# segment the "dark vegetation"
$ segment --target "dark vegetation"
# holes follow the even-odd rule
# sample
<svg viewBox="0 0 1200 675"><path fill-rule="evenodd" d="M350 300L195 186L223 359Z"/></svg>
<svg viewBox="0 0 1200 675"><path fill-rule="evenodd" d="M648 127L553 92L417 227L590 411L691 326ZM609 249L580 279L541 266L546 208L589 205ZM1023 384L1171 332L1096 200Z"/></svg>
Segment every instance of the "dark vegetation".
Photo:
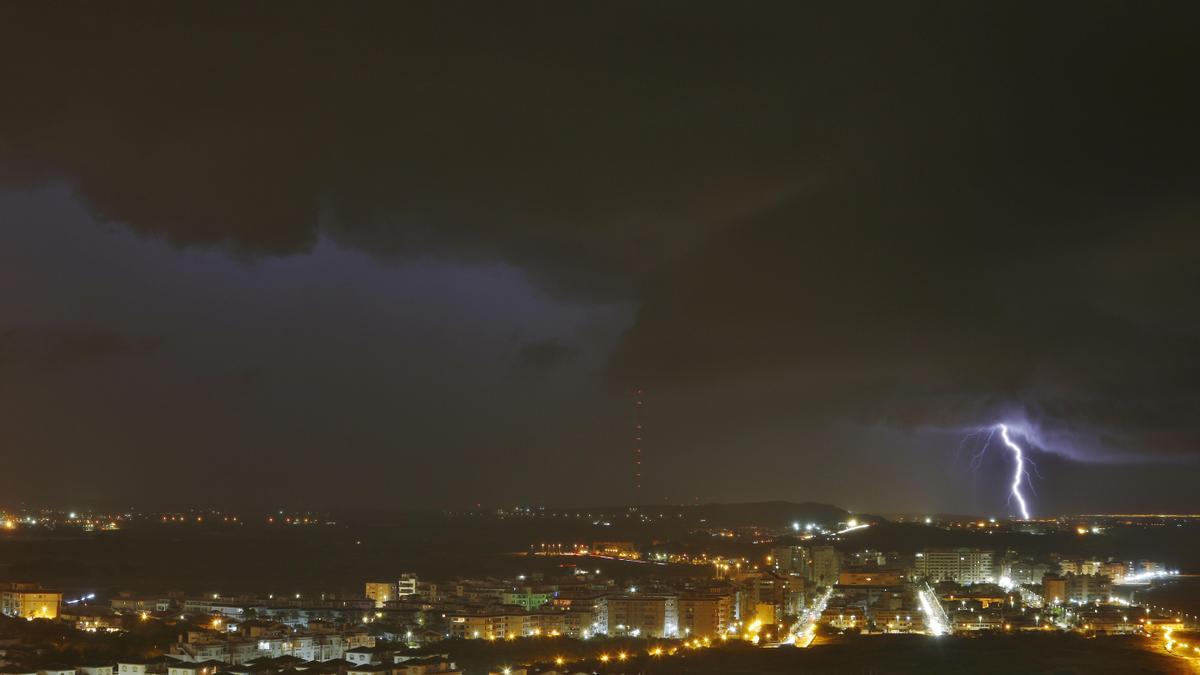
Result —
<svg viewBox="0 0 1200 675"><path fill-rule="evenodd" d="M90 632L80 631L62 622L46 620L25 621L0 615L0 639L19 639L20 649L12 649L14 658L19 650L25 658L20 659L25 665L38 667L56 664L111 664L120 659L133 659L148 658L163 653L184 632L195 625L184 622L141 621L134 617L128 617L124 624L125 632L120 633Z"/></svg>
<svg viewBox="0 0 1200 675"><path fill-rule="evenodd" d="M604 673L664 673L758 675L805 673L839 675L957 673L965 675L1040 674L1071 675L1157 673L1192 673L1185 660L1157 651L1157 642L1143 637L1089 639L1073 634L1033 635L993 635L970 638L929 638L921 636L842 636L805 649L790 648L762 649L733 642L718 648L682 651L673 656L652 656L647 653L650 643L629 641L623 643L521 640L505 643L488 643L476 641L448 642L431 648L427 651L448 653L469 675L482 674L507 666L535 663L548 668L558 656L568 659L567 670ZM629 657L619 662L614 656L623 649ZM596 657L602 652L611 656L607 664Z"/></svg>

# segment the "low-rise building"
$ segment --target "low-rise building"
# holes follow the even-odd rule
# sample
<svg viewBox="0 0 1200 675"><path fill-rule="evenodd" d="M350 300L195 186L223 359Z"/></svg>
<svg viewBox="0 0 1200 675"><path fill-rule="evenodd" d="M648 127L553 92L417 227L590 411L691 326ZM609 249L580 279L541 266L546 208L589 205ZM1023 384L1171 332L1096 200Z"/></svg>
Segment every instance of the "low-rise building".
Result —
<svg viewBox="0 0 1200 675"><path fill-rule="evenodd" d="M595 555L620 558L625 559L636 559L640 558L640 553L633 543L628 541L597 541L592 544L591 550L591 554Z"/></svg>
<svg viewBox="0 0 1200 675"><path fill-rule="evenodd" d="M865 613L862 608L847 606L845 607L827 607L821 615L821 621L839 629L862 629L867 626Z"/></svg>
<svg viewBox="0 0 1200 675"><path fill-rule="evenodd" d="M911 609L877 609L872 612L876 631L903 633L924 631L925 627L923 616L920 611L915 611Z"/></svg>
<svg viewBox="0 0 1200 675"><path fill-rule="evenodd" d="M115 611L125 613L150 613L170 610L171 605L171 599L154 596L137 596L127 593L123 593L110 600L111 608Z"/></svg>
<svg viewBox="0 0 1200 675"><path fill-rule="evenodd" d="M554 592L550 591L536 591L532 588L526 588L505 592L501 595L501 604L519 606L528 611L531 611L548 603L554 598Z"/></svg>
<svg viewBox="0 0 1200 675"><path fill-rule="evenodd" d="M1001 613L997 611L979 611L962 610L951 613L951 627L958 632L990 631L999 630L1003 627L1004 623Z"/></svg>
<svg viewBox="0 0 1200 675"><path fill-rule="evenodd" d="M879 586L897 586L905 583L905 575L902 571L896 570L874 569L876 570L844 570L840 572L837 583L840 586L874 585Z"/></svg>
<svg viewBox="0 0 1200 675"><path fill-rule="evenodd" d="M393 661L394 648L382 645L372 647L357 647L345 651L343 657L347 662L356 666L388 663Z"/></svg>
<svg viewBox="0 0 1200 675"><path fill-rule="evenodd" d="M396 591L397 597L405 597L417 594L419 585L416 573L403 573L398 579L396 585Z"/></svg>
<svg viewBox="0 0 1200 675"><path fill-rule="evenodd" d="M365 587L365 597L373 601L376 608L383 608L387 602L398 597L397 584L392 582L366 582Z"/></svg>
<svg viewBox="0 0 1200 675"><path fill-rule="evenodd" d="M161 656L149 659L143 659L118 661L114 675L164 675L167 671L167 664L175 662L175 659L165 656Z"/></svg>
<svg viewBox="0 0 1200 675"><path fill-rule="evenodd" d="M445 654L439 654L407 659L393 667L391 675L460 675L463 673L451 659Z"/></svg>
<svg viewBox="0 0 1200 675"><path fill-rule="evenodd" d="M54 619L58 617L62 599L61 593L40 589L10 589L0 591L0 613L12 617L31 619Z"/></svg>
<svg viewBox="0 0 1200 675"><path fill-rule="evenodd" d="M393 669L393 664L361 664L347 666L346 671L346 675L392 675Z"/></svg>
<svg viewBox="0 0 1200 675"><path fill-rule="evenodd" d="M192 662L181 662L168 665L167 671L167 675L214 675L223 670L227 664L221 661L211 660L210 661Z"/></svg>
<svg viewBox="0 0 1200 675"><path fill-rule="evenodd" d="M481 611L451 614L447 616L451 637L465 639L506 639L533 635L538 622L532 616L521 612L495 611Z"/></svg>

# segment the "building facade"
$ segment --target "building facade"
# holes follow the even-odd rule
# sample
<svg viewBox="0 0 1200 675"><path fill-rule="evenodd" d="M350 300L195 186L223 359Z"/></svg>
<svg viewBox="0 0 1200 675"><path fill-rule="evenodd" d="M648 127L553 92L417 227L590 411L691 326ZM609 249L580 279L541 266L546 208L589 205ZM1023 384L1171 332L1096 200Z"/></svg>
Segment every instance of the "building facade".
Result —
<svg viewBox="0 0 1200 675"><path fill-rule="evenodd" d="M964 585L994 582L993 561L993 552L968 548L956 548L954 549L931 549L916 553L914 560L914 576L935 582L949 580Z"/></svg>
<svg viewBox="0 0 1200 675"><path fill-rule="evenodd" d="M841 564L841 554L833 546L814 546L811 550L812 559L811 572L811 579L817 586L831 586L837 583L840 574Z"/></svg>
<svg viewBox="0 0 1200 675"><path fill-rule="evenodd" d="M679 631L684 636L717 637L725 633L731 624L733 616L733 598L728 595L706 594L682 595L678 600Z"/></svg>
<svg viewBox="0 0 1200 675"><path fill-rule="evenodd" d="M365 596L369 599L373 601L376 608L383 608L387 602L398 597L397 584L390 582L366 582L365 587Z"/></svg>
<svg viewBox="0 0 1200 675"><path fill-rule="evenodd" d="M31 619L37 618L54 619L58 617L62 600L62 594L43 590L5 590L0 592L0 613L12 617Z"/></svg>
<svg viewBox="0 0 1200 675"><path fill-rule="evenodd" d="M807 578L811 560L811 554L809 548L804 546L794 545L773 548L771 554L771 566L775 571L800 575Z"/></svg>
<svg viewBox="0 0 1200 675"><path fill-rule="evenodd" d="M631 593L606 597L602 603L602 623L608 635L632 635L657 638L677 636L679 632L678 621L678 601L676 596Z"/></svg>

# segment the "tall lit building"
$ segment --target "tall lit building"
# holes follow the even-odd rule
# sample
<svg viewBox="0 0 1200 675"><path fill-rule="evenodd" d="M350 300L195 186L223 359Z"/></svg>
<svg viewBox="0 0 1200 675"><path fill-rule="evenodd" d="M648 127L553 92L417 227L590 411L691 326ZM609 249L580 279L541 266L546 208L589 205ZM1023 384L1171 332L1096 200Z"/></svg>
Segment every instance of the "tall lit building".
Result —
<svg viewBox="0 0 1200 675"><path fill-rule="evenodd" d="M1034 561L1021 560L1011 563L1007 571L1007 576L1012 583L1017 585L1034 584L1040 584L1043 576L1048 573L1050 569L1047 564Z"/></svg>
<svg viewBox="0 0 1200 675"><path fill-rule="evenodd" d="M1098 599L1107 600L1111 593L1111 580L1103 574L1083 574L1077 575L1067 574L1066 578L1065 589L1067 600L1083 603L1087 603Z"/></svg>
<svg viewBox="0 0 1200 675"><path fill-rule="evenodd" d="M631 593L605 597L601 604L601 615L608 635L635 635L643 637L673 637L679 634L678 611L678 601L676 596L651 594Z"/></svg>
<svg viewBox="0 0 1200 675"><path fill-rule="evenodd" d="M831 586L837 583L840 574L841 562L841 555L833 546L812 546L811 580L819 586Z"/></svg>
<svg viewBox="0 0 1200 675"><path fill-rule="evenodd" d="M1126 575L1126 563L1115 561L1111 561L1102 564L1098 570L1098 573L1108 577L1112 583L1118 585L1123 583Z"/></svg>
<svg viewBox="0 0 1200 675"><path fill-rule="evenodd" d="M956 548L954 549L931 549L916 553L914 561L914 573L916 577L921 577L934 581L951 580L959 584L994 583L993 562L993 552L969 548Z"/></svg>
<svg viewBox="0 0 1200 675"><path fill-rule="evenodd" d="M733 599L730 595L712 594L694 594L681 596L678 600L679 631L682 636L710 636L715 637L725 633L732 620L733 612Z"/></svg>
<svg viewBox="0 0 1200 675"><path fill-rule="evenodd" d="M1045 605L1059 604L1067 601L1067 594L1066 579L1062 576L1046 574L1042 579L1042 597Z"/></svg>
<svg viewBox="0 0 1200 675"><path fill-rule="evenodd" d="M793 545L773 548L771 554L771 565L773 569L780 572L797 574L807 577L810 564L810 553L808 548L804 546Z"/></svg>

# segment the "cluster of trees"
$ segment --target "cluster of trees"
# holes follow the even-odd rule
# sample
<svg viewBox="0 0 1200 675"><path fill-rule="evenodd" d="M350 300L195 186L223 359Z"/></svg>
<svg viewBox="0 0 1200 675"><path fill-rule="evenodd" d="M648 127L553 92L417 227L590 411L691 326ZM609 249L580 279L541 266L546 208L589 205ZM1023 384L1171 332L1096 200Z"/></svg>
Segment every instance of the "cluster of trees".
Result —
<svg viewBox="0 0 1200 675"><path fill-rule="evenodd" d="M115 633L81 631L63 621L42 619L28 620L0 616L0 637L18 640L36 659L36 663L22 664L29 666L54 663L116 662L121 659L150 657L162 653L185 631L199 627L195 624L183 621L166 622L154 620L144 621L135 616L122 617L122 631Z"/></svg>

